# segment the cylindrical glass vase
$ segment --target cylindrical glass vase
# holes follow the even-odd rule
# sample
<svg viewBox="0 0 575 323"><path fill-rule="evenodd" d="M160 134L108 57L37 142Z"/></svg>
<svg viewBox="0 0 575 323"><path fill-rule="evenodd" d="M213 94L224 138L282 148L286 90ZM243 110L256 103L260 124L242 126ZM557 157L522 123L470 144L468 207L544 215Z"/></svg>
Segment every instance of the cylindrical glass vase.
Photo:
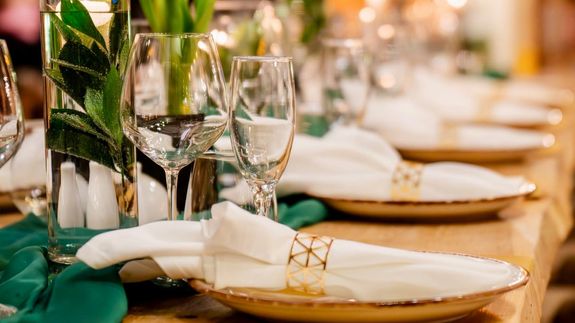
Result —
<svg viewBox="0 0 575 323"><path fill-rule="evenodd" d="M47 172L48 227L49 235L49 257L55 263L68 264L74 262L77 249L93 236L104 231L137 225L136 176L135 147L123 134L119 117L119 104L123 71L130 45L130 27L129 0L41 0L43 68L44 75Z"/></svg>

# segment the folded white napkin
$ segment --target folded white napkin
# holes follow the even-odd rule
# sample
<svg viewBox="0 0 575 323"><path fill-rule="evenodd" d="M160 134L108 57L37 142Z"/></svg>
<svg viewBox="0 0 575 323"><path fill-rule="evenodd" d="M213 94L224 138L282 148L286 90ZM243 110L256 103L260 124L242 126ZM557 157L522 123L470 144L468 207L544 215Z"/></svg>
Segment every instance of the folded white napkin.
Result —
<svg viewBox="0 0 575 323"><path fill-rule="evenodd" d="M29 131L26 135L18 151L9 162L4 165L0 170L0 192L5 191L11 191L17 189L23 189L38 186L44 186L46 182L45 155L44 150L44 129L41 124L32 121L31 124L26 126Z"/></svg>
<svg viewBox="0 0 575 323"><path fill-rule="evenodd" d="M436 91L435 95L440 97L447 92L448 95L461 93L474 97L489 97L495 94L504 100L526 102L539 105L548 105L563 106L567 104L572 104L574 100L574 95L572 91L565 88L555 87L544 83L543 81L534 79L512 79L499 81L483 77L458 75L445 76L423 68L419 68L414 71L413 77L416 90L424 90L426 89ZM451 99L451 96L446 96L446 101ZM429 95L433 92L427 92Z"/></svg>
<svg viewBox="0 0 575 323"><path fill-rule="evenodd" d="M301 192L317 196L366 200L391 200L392 177L401 159L400 155L384 140L378 135L361 129L340 127L332 130L322 138L318 138L305 135L297 135L294 141L289 163L278 185L278 195L284 195ZM441 162L424 165L421 176L419 201L447 201L497 197L517 194L524 183L523 178L505 177L483 167L453 162Z"/></svg>
<svg viewBox="0 0 575 323"><path fill-rule="evenodd" d="M200 222L177 221L152 223L139 227L108 232L94 237L77 252L77 258L96 269L135 259L146 259L128 263L119 273L125 281L165 274L174 279L185 278L204 279L218 289L228 287L248 287L275 290L282 290L288 286L287 279L288 261L297 232L288 227L248 213L228 201L212 206L212 220ZM332 242L323 276L325 295L369 301L401 300L453 296L501 287L512 274L512 269L505 264L452 255L428 253L401 250L336 239Z"/></svg>
<svg viewBox="0 0 575 323"><path fill-rule="evenodd" d="M421 106L429 109L445 120L455 122L483 122L516 126L531 126L557 124L562 120L562 113L558 108L553 109L543 105L530 103L507 99L496 99L482 98L467 91L462 91L454 87L444 88L431 85L419 87L417 91L411 91L412 95ZM385 105L385 100L381 100L378 104Z"/></svg>
<svg viewBox="0 0 575 323"><path fill-rule="evenodd" d="M401 149L445 149L478 150L518 150L542 148L553 144L554 140L553 135L539 131L516 129L502 126L480 125L449 125L430 109L426 109L413 99L405 97L387 98L377 98L370 100L363 123L366 128L371 129L379 133L394 146Z"/></svg>

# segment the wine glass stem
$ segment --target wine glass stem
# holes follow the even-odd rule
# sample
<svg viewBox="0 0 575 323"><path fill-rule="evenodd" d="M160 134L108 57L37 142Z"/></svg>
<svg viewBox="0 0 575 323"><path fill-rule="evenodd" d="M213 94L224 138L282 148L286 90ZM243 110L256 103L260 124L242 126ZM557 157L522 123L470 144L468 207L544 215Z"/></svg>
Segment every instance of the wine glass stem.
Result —
<svg viewBox="0 0 575 323"><path fill-rule="evenodd" d="M168 221L172 221L176 220L178 215L177 208L177 185L178 179L179 169L165 169L166 177L166 181L168 200Z"/></svg>
<svg viewBox="0 0 575 323"><path fill-rule="evenodd" d="M271 214L270 213L272 206L273 197L275 193L275 184L271 183L267 183L263 184L256 183L251 185L254 196L254 203L256 208L257 214L263 216L268 217L273 220L277 222L277 213Z"/></svg>

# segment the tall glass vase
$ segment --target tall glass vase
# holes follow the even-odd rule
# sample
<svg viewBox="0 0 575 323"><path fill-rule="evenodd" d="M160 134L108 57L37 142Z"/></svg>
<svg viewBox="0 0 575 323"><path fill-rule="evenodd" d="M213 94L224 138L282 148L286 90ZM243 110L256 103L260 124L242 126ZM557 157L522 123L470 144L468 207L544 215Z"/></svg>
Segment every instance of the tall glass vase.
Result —
<svg viewBox="0 0 575 323"><path fill-rule="evenodd" d="M130 44L130 29L129 0L41 0L43 68L44 75L47 172L47 185L49 240L49 257L55 263L68 264L74 262L77 249L93 236L104 231L138 225L137 209L135 148L123 134L119 117L119 101L122 84L122 75Z"/></svg>

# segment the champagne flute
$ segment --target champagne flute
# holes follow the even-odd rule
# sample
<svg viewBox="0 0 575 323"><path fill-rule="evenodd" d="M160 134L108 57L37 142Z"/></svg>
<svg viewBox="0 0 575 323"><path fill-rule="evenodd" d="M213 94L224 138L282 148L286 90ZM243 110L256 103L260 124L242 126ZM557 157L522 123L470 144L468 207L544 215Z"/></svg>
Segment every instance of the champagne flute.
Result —
<svg viewBox="0 0 575 323"><path fill-rule="evenodd" d="M272 203L276 185L288 162L295 131L295 90L293 72L292 59L288 57L273 57L241 56L233 58L231 76L231 107L230 122L232 146L241 172L248 184L253 194L255 207L258 215L270 217L277 221L277 214L272 213Z"/></svg>
<svg viewBox="0 0 575 323"><path fill-rule="evenodd" d="M177 193L177 179L179 171L208 149L223 133L227 122L228 106L222 69L216 46L209 34L137 34L131 51L124 81L124 85L121 101L121 117L124 133L142 152L165 170L168 195L168 220L177 220L178 213L176 201Z"/></svg>
<svg viewBox="0 0 575 323"><path fill-rule="evenodd" d="M0 167L2 167L17 151L24 137L24 122L21 103L16 85L15 75L12 65L7 46L4 40L0 39L0 82L1 86L0 93ZM0 303L0 319L9 317L18 311L12 306Z"/></svg>
<svg viewBox="0 0 575 323"><path fill-rule="evenodd" d="M360 126L371 90L371 76L367 52L361 39L343 39L329 38L322 41L323 48L322 53L322 71L323 103L326 115L330 123L341 124L349 126Z"/></svg>

